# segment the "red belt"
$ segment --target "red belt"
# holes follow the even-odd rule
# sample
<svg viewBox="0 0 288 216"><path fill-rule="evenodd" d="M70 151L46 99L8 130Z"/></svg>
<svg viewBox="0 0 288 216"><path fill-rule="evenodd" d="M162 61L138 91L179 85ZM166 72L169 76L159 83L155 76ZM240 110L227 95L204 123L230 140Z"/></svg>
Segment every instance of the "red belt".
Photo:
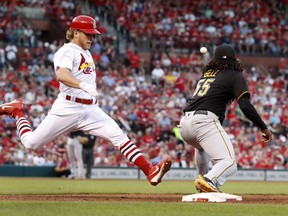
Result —
<svg viewBox="0 0 288 216"><path fill-rule="evenodd" d="M89 105L94 104L93 101L93 99L87 99L77 98L77 97L73 99L74 98L69 95L66 95L66 100L71 101L72 101L83 104ZM95 104L97 101L96 99Z"/></svg>

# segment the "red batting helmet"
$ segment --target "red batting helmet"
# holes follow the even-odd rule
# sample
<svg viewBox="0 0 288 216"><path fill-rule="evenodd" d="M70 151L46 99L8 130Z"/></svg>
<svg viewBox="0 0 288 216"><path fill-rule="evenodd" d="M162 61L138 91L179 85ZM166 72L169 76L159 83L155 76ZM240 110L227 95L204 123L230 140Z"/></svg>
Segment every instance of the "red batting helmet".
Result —
<svg viewBox="0 0 288 216"><path fill-rule="evenodd" d="M70 29L77 29L84 32L84 33L91 34L101 34L96 28L96 21L92 17L85 15L80 15L76 17L72 20L72 21L70 25Z"/></svg>

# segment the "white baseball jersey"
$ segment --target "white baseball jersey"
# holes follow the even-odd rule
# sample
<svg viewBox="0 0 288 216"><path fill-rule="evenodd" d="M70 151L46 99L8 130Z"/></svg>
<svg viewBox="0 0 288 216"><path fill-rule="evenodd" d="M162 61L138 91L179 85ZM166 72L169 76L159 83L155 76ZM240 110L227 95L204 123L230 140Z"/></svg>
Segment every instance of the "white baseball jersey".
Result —
<svg viewBox="0 0 288 216"><path fill-rule="evenodd" d="M54 66L55 72L59 68L66 68L70 70L72 74L75 78L95 86L96 89L96 74L95 65L91 54L89 50L84 50L76 44L71 43L67 43L62 46L54 55ZM80 89L72 88L61 83L60 84L60 92L75 96L81 98L92 99L90 95L86 92Z"/></svg>

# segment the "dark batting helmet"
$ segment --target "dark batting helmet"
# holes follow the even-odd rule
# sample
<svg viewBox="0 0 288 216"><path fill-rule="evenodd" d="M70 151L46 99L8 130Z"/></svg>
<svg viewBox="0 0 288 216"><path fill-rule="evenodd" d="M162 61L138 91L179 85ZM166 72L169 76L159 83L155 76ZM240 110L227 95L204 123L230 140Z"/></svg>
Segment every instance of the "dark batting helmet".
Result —
<svg viewBox="0 0 288 216"><path fill-rule="evenodd" d="M85 33L90 34L101 34L96 28L96 21L92 17L85 15L80 15L76 17L71 21L70 28L71 30L76 29L82 31Z"/></svg>

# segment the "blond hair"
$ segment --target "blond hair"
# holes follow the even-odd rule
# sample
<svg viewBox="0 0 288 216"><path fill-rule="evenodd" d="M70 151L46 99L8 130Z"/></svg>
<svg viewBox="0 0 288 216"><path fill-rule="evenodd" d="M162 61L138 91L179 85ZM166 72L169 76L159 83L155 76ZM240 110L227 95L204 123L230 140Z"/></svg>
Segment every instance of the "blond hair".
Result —
<svg viewBox="0 0 288 216"><path fill-rule="evenodd" d="M74 39L74 34L75 30L74 29L72 30L73 29L68 29L66 32L66 38L68 41L72 41L73 37Z"/></svg>

